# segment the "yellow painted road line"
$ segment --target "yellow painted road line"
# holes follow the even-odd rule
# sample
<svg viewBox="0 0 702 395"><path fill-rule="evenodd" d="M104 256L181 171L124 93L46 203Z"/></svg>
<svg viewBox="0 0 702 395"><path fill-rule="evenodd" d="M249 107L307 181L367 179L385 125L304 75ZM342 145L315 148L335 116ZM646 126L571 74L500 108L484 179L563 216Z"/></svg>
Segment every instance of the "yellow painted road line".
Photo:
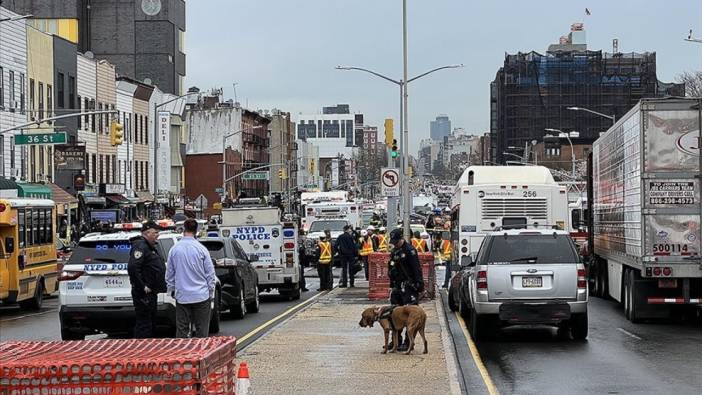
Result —
<svg viewBox="0 0 702 395"><path fill-rule="evenodd" d="M319 297L323 295L327 294L327 292L321 292L298 304L290 308L254 329L243 336L237 339L237 343L242 343L258 333L295 310L300 308L308 304L315 300Z"/></svg>
<svg viewBox="0 0 702 395"><path fill-rule="evenodd" d="M454 312L465 337L470 351L476 365L481 375L490 395L499 395L499 392L493 382L480 356L476 346L472 339L472 338L467 329L466 323L458 312Z"/></svg>

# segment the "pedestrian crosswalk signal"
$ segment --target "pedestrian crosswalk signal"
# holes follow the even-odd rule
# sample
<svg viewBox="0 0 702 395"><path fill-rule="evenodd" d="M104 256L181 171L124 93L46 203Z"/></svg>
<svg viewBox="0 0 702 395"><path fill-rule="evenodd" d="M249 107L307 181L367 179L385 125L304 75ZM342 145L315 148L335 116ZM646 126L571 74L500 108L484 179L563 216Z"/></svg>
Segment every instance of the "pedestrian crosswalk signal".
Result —
<svg viewBox="0 0 702 395"><path fill-rule="evenodd" d="M116 121L112 121L110 127L110 142L112 146L115 146L123 144L124 136L123 125Z"/></svg>
<svg viewBox="0 0 702 395"><path fill-rule="evenodd" d="M397 140L395 139L392 140L391 157L393 158L397 158L399 155L397 143Z"/></svg>

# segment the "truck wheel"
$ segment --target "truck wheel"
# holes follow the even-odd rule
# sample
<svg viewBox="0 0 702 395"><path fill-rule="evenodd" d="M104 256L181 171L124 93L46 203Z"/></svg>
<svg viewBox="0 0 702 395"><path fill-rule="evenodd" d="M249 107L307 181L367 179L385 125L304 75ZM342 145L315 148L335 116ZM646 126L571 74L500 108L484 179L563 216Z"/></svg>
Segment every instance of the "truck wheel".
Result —
<svg viewBox="0 0 702 395"><path fill-rule="evenodd" d="M233 318L239 319L243 319L246 314L246 307L244 293L244 287L242 283L240 286L239 298L239 302L235 305L231 307L230 312Z"/></svg>
<svg viewBox="0 0 702 395"><path fill-rule="evenodd" d="M574 314L571 318L569 323L571 335L574 340L583 340L587 338L588 334L588 313L582 313L580 314Z"/></svg>
<svg viewBox="0 0 702 395"><path fill-rule="evenodd" d="M629 281L629 269L625 267L623 270L623 278L622 282L623 282L622 300L624 308L624 314L626 319L629 320L630 318L630 295L629 286L630 288Z"/></svg>
<svg viewBox="0 0 702 395"><path fill-rule="evenodd" d="M464 319L469 321L471 317L471 312L468 307L467 303L466 303L464 298L463 295L459 295L459 299L458 308L459 313Z"/></svg>
<svg viewBox="0 0 702 395"><path fill-rule="evenodd" d="M609 299L608 288L608 266L606 261L598 261L598 275L597 279L598 283L598 291L599 295L598 296L604 299Z"/></svg>
<svg viewBox="0 0 702 395"><path fill-rule="evenodd" d="M218 288L215 293L213 310L211 312L211 318L209 326L209 333L212 334L220 332L220 318L221 294Z"/></svg>
<svg viewBox="0 0 702 395"><path fill-rule="evenodd" d="M474 341L482 340L485 336L486 328L486 317L482 317L476 313L475 309L471 309L470 313L470 317L469 328Z"/></svg>
<svg viewBox="0 0 702 395"><path fill-rule="evenodd" d="M257 283L254 287L255 296L253 301L252 301L246 305L247 311L251 313L255 313L259 312L260 306L259 292L258 288L258 284Z"/></svg>
<svg viewBox="0 0 702 395"><path fill-rule="evenodd" d="M36 282L34 295L29 299L19 302L20 307L24 309L31 310L40 310L43 304L44 291L43 282L39 277Z"/></svg>
<svg viewBox="0 0 702 395"><path fill-rule="evenodd" d="M65 341L68 340L84 340L86 335L74 332L73 332L67 329L61 328L61 339Z"/></svg>
<svg viewBox="0 0 702 395"><path fill-rule="evenodd" d="M628 300L629 304L629 314L628 319L633 323L637 323L641 322L642 318L637 305L641 302L640 287L637 285L636 280L641 278L638 270L630 269L629 271L629 275L627 276L629 284L628 288L629 294Z"/></svg>

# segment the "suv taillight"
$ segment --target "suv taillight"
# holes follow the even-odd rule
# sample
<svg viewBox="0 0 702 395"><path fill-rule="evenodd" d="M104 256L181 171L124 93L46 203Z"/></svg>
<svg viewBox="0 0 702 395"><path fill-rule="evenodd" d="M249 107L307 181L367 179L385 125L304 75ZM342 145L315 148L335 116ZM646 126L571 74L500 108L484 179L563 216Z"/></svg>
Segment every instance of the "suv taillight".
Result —
<svg viewBox="0 0 702 395"><path fill-rule="evenodd" d="M58 277L58 281L68 281L77 279L85 273L84 271L73 271L65 270L60 273Z"/></svg>
<svg viewBox="0 0 702 395"><path fill-rule="evenodd" d="M479 270L477 274L477 281L476 279L478 289L487 289L488 285L487 280L487 271L483 270Z"/></svg>
<svg viewBox="0 0 702 395"><path fill-rule="evenodd" d="M577 288L580 289L586 289L587 285L586 272L584 268L579 267L577 270Z"/></svg>

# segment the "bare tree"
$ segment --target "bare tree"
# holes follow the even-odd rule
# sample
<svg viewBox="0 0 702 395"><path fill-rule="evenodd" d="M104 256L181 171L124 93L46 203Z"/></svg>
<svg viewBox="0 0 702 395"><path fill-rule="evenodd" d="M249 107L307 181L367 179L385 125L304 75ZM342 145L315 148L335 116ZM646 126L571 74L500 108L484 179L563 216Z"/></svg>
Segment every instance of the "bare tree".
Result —
<svg viewBox="0 0 702 395"><path fill-rule="evenodd" d="M702 97L702 71L687 71L682 73L677 76L677 83L684 83L685 85L686 96L697 97Z"/></svg>

